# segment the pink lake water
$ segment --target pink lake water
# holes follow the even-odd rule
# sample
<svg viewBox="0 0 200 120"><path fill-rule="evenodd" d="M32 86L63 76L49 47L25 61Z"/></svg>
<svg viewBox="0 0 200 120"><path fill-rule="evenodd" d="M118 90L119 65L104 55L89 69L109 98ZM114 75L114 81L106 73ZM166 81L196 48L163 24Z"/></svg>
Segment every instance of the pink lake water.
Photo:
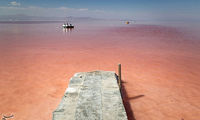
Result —
<svg viewBox="0 0 200 120"><path fill-rule="evenodd" d="M129 119L130 120L160 120L164 119L171 120L199 120L200 118L200 63L200 36L197 34L200 32L198 28L182 26L175 26L167 24L154 25L152 24L136 24L124 25L121 21L109 22L93 22L83 23L75 23L75 29L68 31L61 28L62 23L26 22L12 23L0 23L0 112L1 116L14 114L14 120L47 120L52 119L52 113L58 105L67 87L70 78L77 72L84 72L96 70L100 70L117 71L117 64L122 63L123 94L124 98L124 103Z"/></svg>

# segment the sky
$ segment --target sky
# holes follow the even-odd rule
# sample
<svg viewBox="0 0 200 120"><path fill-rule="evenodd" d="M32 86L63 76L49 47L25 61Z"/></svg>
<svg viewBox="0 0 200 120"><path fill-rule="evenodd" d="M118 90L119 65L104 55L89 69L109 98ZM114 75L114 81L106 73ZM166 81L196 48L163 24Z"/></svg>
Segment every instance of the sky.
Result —
<svg viewBox="0 0 200 120"><path fill-rule="evenodd" d="M62 17L66 16L83 17L106 18L111 19L127 19L150 20L200 20L200 14L199 16L200 6L200 0L0 0L0 16L17 15L39 16L52 17Z"/></svg>

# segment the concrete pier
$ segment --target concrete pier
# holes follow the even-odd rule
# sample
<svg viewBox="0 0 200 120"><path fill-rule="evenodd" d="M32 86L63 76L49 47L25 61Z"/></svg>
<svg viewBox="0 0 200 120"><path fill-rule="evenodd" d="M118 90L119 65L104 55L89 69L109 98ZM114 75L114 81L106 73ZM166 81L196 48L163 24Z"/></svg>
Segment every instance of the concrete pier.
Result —
<svg viewBox="0 0 200 120"><path fill-rule="evenodd" d="M95 71L91 72L88 72L76 73L71 79L68 87L61 101L61 102L57 108L53 113L53 120L127 120L127 116L124 108L121 96L117 82L117 80L115 72L105 71Z"/></svg>

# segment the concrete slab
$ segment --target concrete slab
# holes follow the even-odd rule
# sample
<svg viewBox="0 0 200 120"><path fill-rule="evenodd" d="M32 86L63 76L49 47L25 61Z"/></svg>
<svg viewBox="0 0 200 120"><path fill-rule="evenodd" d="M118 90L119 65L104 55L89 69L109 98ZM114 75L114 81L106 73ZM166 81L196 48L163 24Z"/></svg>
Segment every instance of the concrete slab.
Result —
<svg viewBox="0 0 200 120"><path fill-rule="evenodd" d="M117 82L116 76L115 72L105 71L95 71L91 72L88 72L76 73L71 79L68 87L61 101L61 102L57 108L53 113L53 120L127 120L127 116L124 108L121 96Z"/></svg>

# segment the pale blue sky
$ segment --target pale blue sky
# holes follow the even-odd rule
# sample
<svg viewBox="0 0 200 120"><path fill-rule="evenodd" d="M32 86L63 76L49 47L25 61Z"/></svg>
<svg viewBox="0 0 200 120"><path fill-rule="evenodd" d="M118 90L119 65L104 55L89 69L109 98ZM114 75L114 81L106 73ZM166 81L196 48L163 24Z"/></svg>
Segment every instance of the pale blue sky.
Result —
<svg viewBox="0 0 200 120"><path fill-rule="evenodd" d="M126 18L135 19L147 19L153 20L157 19L166 20L190 19L199 20L200 18L199 12L200 10L200 0L0 0L0 15L11 15L22 14L34 16L71 16L86 17L109 18L117 18L122 19Z"/></svg>

